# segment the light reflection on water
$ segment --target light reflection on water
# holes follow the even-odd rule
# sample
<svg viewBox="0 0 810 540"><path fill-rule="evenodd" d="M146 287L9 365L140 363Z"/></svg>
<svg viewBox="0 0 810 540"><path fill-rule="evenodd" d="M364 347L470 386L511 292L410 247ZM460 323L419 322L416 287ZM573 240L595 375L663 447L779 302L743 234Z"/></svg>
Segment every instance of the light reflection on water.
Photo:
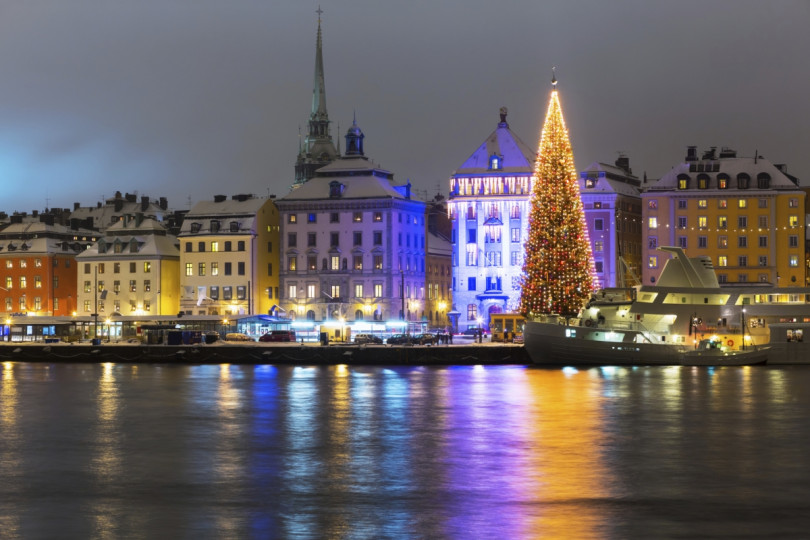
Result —
<svg viewBox="0 0 810 540"><path fill-rule="evenodd" d="M0 378L0 536L7 538L50 537L111 538L197 537L258 538L618 538L652 536L708 537L768 534L801 537L810 520L810 429L808 425L810 371L799 368L649 368L535 369L520 367L333 367L68 365L5 363Z"/></svg>

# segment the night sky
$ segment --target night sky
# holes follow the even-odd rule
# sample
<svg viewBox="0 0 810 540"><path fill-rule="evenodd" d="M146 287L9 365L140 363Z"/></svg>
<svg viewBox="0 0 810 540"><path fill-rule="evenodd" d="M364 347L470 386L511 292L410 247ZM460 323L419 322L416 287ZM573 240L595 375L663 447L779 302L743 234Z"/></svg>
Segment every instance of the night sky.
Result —
<svg viewBox="0 0 810 540"><path fill-rule="evenodd" d="M411 0L405 3L364 0L321 0L327 101L333 137L343 136L354 115L365 134L365 154L430 196L447 191L448 178L497 125L499 107L508 106L510 127L530 146L536 146L547 104L552 66L556 66L562 103L579 171L594 161L613 162L619 150L628 153L634 173L657 179L685 157L686 145L732 147L742 156L763 155L810 185L810 30L810 3L806 0L722 0L669 2L642 0ZM305 130L311 105L318 3L310 0L0 0L0 209L7 212L93 204L117 191L168 197L171 208L182 209L220 193L286 194L293 179L299 128Z"/></svg>

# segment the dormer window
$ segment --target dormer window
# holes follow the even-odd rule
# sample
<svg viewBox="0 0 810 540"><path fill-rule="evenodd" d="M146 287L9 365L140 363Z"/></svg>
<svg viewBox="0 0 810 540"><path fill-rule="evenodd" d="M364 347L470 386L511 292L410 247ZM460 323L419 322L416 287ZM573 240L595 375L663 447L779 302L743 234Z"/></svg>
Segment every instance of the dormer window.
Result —
<svg viewBox="0 0 810 540"><path fill-rule="evenodd" d="M498 170L502 168L502 160L500 156L496 155L492 155L489 160L491 170Z"/></svg>
<svg viewBox="0 0 810 540"><path fill-rule="evenodd" d="M230 224L230 232L238 232L239 230L239 223L236 221L231 221Z"/></svg>
<svg viewBox="0 0 810 540"><path fill-rule="evenodd" d="M689 189L690 178L688 175L682 174L677 176L677 185L679 190L684 190Z"/></svg>
<svg viewBox="0 0 810 540"><path fill-rule="evenodd" d="M197 222L193 222L195 223L191 223L191 233L199 233L199 232L201 228L201 224Z"/></svg>
<svg viewBox="0 0 810 540"><path fill-rule="evenodd" d="M344 187L341 183L335 180L335 181L330 182L329 186L330 190L330 198L340 198L342 195Z"/></svg>
<svg viewBox="0 0 810 540"><path fill-rule="evenodd" d="M596 184L596 180L592 178L586 178L585 183L585 187L589 189L594 188Z"/></svg>
<svg viewBox="0 0 810 540"><path fill-rule="evenodd" d="M218 233L220 229L220 222L217 220L211 220L210 223L210 232L213 233Z"/></svg>
<svg viewBox="0 0 810 540"><path fill-rule="evenodd" d="M771 178L769 174L765 173L761 173L757 175L757 185L758 189L769 189L770 187Z"/></svg>

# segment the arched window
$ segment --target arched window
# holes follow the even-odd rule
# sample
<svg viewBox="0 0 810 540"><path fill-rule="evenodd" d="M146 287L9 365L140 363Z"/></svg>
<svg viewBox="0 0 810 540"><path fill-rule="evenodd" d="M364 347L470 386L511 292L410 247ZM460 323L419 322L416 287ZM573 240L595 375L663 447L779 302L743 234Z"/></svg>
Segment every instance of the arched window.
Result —
<svg viewBox="0 0 810 540"><path fill-rule="evenodd" d="M306 316L307 320L312 321L316 320L315 319L315 314L314 310L308 310Z"/></svg>
<svg viewBox="0 0 810 540"><path fill-rule="evenodd" d="M355 313L355 321L362 321L363 319L363 314L362 310L358 309Z"/></svg>
<svg viewBox="0 0 810 540"><path fill-rule="evenodd" d="M683 174L677 175L677 188L680 190L684 190L689 189L690 179L689 175Z"/></svg>
<svg viewBox="0 0 810 540"><path fill-rule="evenodd" d="M724 173L720 173L722 174L718 174L717 179L718 185L718 189L728 189L729 185L730 179L728 175Z"/></svg>
<svg viewBox="0 0 810 540"><path fill-rule="evenodd" d="M771 178L769 174L765 173L761 173L757 175L757 189L770 189L770 184Z"/></svg>
<svg viewBox="0 0 810 540"><path fill-rule="evenodd" d="M697 178L698 185L698 189L708 189L709 185L709 176L705 174L700 174Z"/></svg>
<svg viewBox="0 0 810 540"><path fill-rule="evenodd" d="M750 186L750 176L746 173L741 173L737 175L737 185L738 189L748 189Z"/></svg>

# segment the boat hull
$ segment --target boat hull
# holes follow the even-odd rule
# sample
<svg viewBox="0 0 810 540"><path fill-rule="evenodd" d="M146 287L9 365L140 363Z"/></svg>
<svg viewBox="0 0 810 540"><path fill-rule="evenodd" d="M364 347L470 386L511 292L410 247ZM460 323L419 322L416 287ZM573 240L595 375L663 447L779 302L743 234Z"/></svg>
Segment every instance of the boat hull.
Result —
<svg viewBox="0 0 810 540"><path fill-rule="evenodd" d="M680 365L681 357L688 349L683 345L642 342L634 342L638 332L622 332L621 340L615 341L606 340L608 329L529 321L524 328L524 345L533 364L553 365Z"/></svg>
<svg viewBox="0 0 810 540"><path fill-rule="evenodd" d="M691 351L682 355L681 360L681 365L688 366L712 366L716 367L727 366L744 366L764 364L769 360L770 349L760 349L752 351L737 351L730 353L717 353L705 351Z"/></svg>

